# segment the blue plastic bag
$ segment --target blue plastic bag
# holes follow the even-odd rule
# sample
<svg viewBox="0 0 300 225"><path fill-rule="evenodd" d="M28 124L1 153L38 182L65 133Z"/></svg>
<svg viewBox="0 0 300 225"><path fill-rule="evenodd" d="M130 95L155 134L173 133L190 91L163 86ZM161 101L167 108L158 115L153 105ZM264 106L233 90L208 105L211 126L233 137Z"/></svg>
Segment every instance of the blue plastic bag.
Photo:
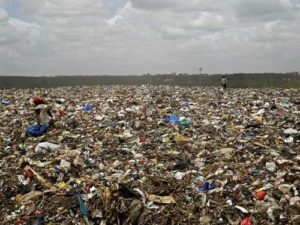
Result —
<svg viewBox="0 0 300 225"><path fill-rule="evenodd" d="M205 182L203 185L203 186L196 188L199 190L197 191L203 192L214 189L215 187L212 183L208 182Z"/></svg>
<svg viewBox="0 0 300 225"><path fill-rule="evenodd" d="M85 205L83 199L82 199L80 194L79 191L76 191L75 193L79 204L80 210L83 215L85 218L90 219L91 217L88 209Z"/></svg>
<svg viewBox="0 0 300 225"><path fill-rule="evenodd" d="M91 105L86 105L83 107L83 111L88 112L93 110L93 106Z"/></svg>
<svg viewBox="0 0 300 225"><path fill-rule="evenodd" d="M49 126L45 124L40 124L42 125L35 124L37 125L32 125L27 128L26 132L29 136L36 137L43 135L47 130L48 130Z"/></svg>
<svg viewBox="0 0 300 225"><path fill-rule="evenodd" d="M169 115L171 116L167 116L164 120L165 123L170 123L179 124L180 122L180 120L178 116L176 115Z"/></svg>
<svg viewBox="0 0 300 225"><path fill-rule="evenodd" d="M10 104L10 101L3 99L1 100L0 101L0 105L2 105L6 106Z"/></svg>

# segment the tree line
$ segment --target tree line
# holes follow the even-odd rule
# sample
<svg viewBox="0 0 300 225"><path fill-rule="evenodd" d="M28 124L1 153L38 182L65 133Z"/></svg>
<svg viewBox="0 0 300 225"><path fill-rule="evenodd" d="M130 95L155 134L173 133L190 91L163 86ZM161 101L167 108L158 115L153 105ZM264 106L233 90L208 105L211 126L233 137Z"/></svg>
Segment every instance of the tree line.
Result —
<svg viewBox="0 0 300 225"><path fill-rule="evenodd" d="M228 86L234 88L300 88L300 75L297 71L292 73L254 73L218 74L211 75L205 74L160 74L154 75L148 74L137 76L138 75L118 76L110 76L106 75L100 76L87 76L83 75L69 76L36 77L14 76L0 76L0 89L23 88L46 88L68 86L102 85L140 85L144 84L157 85L168 85L191 86L220 86L220 81L222 76L225 75L228 80Z"/></svg>

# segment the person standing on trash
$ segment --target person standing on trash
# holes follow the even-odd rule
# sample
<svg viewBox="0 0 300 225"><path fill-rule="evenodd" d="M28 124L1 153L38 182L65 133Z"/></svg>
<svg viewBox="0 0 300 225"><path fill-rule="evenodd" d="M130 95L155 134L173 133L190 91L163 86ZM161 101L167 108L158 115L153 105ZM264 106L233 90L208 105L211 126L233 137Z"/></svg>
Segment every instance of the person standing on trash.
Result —
<svg viewBox="0 0 300 225"><path fill-rule="evenodd" d="M221 81L222 87L223 85L223 90L227 90L227 85L228 81L226 77L224 76L222 76Z"/></svg>
<svg viewBox="0 0 300 225"><path fill-rule="evenodd" d="M52 106L49 102L49 101L40 97L34 97L32 100L32 101L34 105L34 110L37 123L38 124L47 124L50 126L54 126L54 124L52 112Z"/></svg>

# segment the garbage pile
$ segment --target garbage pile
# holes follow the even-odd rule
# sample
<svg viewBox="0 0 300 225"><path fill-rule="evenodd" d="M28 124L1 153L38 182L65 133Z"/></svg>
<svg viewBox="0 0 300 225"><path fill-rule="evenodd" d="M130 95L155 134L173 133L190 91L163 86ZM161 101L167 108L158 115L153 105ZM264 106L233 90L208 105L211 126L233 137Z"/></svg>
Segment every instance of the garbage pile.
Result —
<svg viewBox="0 0 300 225"><path fill-rule="evenodd" d="M54 89L8 90L0 90L0 121L0 224L30 224L34 225L75 224L130 224L134 225L155 224L230 224L234 225L269 224L300 224L300 93L299 89L232 89L225 92L217 88L155 86L117 86L67 87ZM47 98L52 107L54 125L46 128L36 124L35 117L30 100L36 96Z"/></svg>

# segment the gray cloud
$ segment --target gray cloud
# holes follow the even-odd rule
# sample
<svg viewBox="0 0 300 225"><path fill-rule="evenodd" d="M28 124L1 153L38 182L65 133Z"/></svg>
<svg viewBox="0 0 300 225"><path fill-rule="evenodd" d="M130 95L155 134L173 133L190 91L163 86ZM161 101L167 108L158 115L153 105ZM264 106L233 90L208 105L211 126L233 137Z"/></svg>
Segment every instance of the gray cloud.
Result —
<svg viewBox="0 0 300 225"><path fill-rule="evenodd" d="M237 0L233 1L235 2L234 6L235 12L238 16L256 16L272 14L284 13L290 11L293 6L290 2L289 0L262 0L264 1L256 0L250 0L252 1L244 0Z"/></svg>
<svg viewBox="0 0 300 225"><path fill-rule="evenodd" d="M300 58L300 47L298 43L300 39L300 0L213 0L209 1L203 0L167 0L163 1L153 0L120 0L113 3L109 0L91 0L87 1L67 0L32 0L20 1L20 7L13 12L8 11L3 0L0 3L0 64L2 74L19 74L23 75L37 74L41 75L56 74L130 74L184 72L194 73L201 65L207 73L224 72L289 71L300 70L299 62Z"/></svg>
<svg viewBox="0 0 300 225"><path fill-rule="evenodd" d="M167 0L163 1L159 0L154 0L150 1L146 0L133 0L129 1L131 2L134 8L142 9L147 10L162 10L167 9L174 6L175 5L179 4L179 1L177 0Z"/></svg>

